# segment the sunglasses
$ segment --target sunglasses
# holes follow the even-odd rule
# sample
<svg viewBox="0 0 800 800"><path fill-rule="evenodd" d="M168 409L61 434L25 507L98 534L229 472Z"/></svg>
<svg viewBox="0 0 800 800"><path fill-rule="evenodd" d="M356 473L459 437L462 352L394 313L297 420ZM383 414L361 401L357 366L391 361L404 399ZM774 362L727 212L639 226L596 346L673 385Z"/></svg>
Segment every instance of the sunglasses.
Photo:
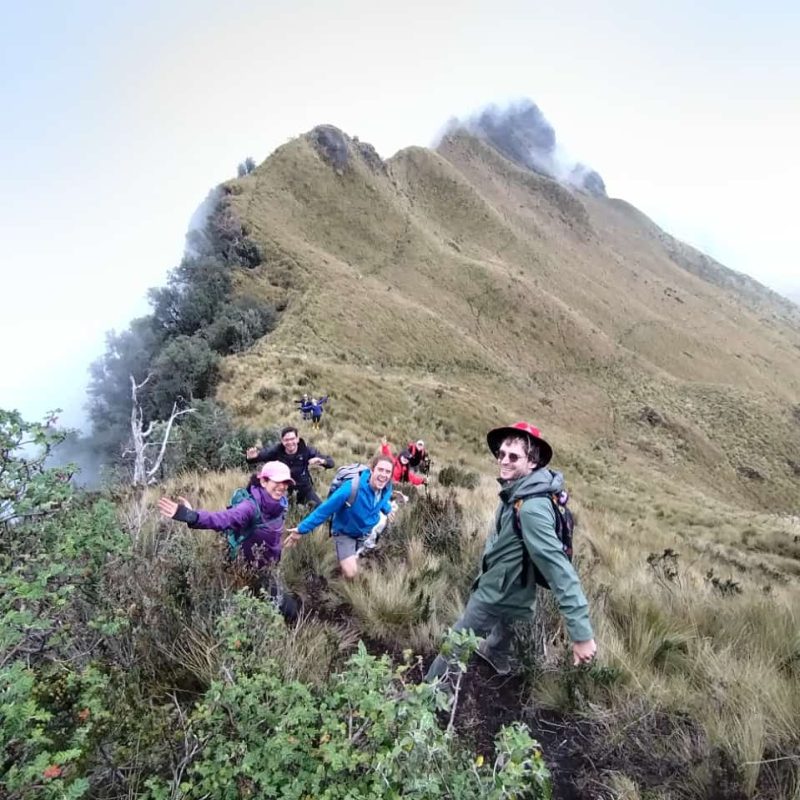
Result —
<svg viewBox="0 0 800 800"><path fill-rule="evenodd" d="M526 457L526 456L511 452L500 449L496 455L497 460L501 462L507 458L511 464L515 464L519 460Z"/></svg>

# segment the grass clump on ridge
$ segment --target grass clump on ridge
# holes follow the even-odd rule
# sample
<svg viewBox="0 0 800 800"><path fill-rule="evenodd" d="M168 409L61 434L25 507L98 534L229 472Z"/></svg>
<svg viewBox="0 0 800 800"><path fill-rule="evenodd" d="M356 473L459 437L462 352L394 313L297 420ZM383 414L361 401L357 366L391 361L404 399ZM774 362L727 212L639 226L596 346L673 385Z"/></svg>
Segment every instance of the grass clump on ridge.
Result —
<svg viewBox="0 0 800 800"><path fill-rule="evenodd" d="M479 476L477 472L461 468L455 465L447 465L441 469L437 477L438 482L444 487L455 486L470 489L474 489L478 486L479 480Z"/></svg>

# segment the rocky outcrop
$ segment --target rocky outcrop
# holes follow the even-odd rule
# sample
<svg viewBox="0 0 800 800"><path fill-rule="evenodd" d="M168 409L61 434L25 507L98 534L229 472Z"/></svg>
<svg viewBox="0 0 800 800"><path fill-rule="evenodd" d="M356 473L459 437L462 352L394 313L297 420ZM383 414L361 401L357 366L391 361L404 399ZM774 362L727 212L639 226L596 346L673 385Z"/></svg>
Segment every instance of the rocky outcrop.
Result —
<svg viewBox="0 0 800 800"><path fill-rule="evenodd" d="M583 164L572 161L559 150L555 130L535 103L526 100L501 109L493 105L464 121L457 119L451 122L445 135L451 135L460 129L487 142L509 160L521 166L597 197L607 197L604 181L599 173Z"/></svg>

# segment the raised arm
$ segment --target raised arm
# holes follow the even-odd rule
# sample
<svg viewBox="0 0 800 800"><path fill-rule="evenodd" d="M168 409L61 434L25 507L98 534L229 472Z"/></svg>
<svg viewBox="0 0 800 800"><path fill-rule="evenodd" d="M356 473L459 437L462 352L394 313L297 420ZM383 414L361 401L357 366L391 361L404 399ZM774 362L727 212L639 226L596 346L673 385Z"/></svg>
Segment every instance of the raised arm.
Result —
<svg viewBox="0 0 800 800"><path fill-rule="evenodd" d="M183 498L178 498L184 502L176 503L169 498L162 498L159 502L159 507L163 515L185 523L191 528L221 531L231 528L235 530L241 530L247 528L251 523L255 515L255 508L254 501L248 499L231 508L215 512L191 509Z"/></svg>
<svg viewBox="0 0 800 800"><path fill-rule="evenodd" d="M246 459L248 464L251 464L276 460L280 452L280 445L277 444L269 447L264 447L259 450L256 448L249 448L246 452Z"/></svg>

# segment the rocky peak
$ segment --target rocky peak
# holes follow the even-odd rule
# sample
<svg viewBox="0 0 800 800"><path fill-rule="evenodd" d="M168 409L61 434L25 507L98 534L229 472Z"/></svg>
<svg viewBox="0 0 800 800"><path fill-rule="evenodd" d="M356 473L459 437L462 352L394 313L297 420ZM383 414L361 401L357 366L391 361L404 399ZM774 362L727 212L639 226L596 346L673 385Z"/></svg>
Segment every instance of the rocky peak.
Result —
<svg viewBox="0 0 800 800"><path fill-rule="evenodd" d="M491 106L465 120L456 119L449 124L446 135L462 130L485 141L507 158L518 165L571 186L594 196L607 196L603 178L594 170L585 165L568 160L558 147L555 130L535 103L527 99L502 109L496 106Z"/></svg>

